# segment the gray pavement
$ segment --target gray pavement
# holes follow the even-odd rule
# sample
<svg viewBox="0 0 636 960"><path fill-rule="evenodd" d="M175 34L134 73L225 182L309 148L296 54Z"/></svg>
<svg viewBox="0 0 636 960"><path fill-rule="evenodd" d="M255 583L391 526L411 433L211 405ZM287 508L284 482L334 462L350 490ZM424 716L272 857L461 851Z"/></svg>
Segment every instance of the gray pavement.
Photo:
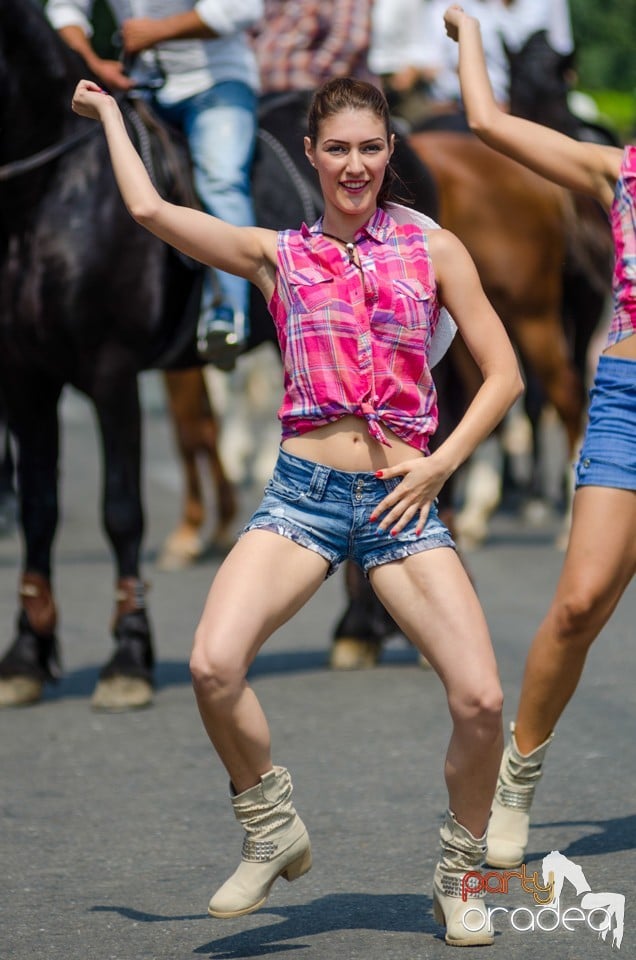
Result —
<svg viewBox="0 0 636 960"><path fill-rule="evenodd" d="M57 540L56 582L66 677L36 707L0 713L0 960L180 960L280 956L321 960L449 957L431 913L431 878L437 852L437 830L445 805L441 763L450 728L440 682L398 638L390 643L377 670L336 676L325 668L331 630L344 602L341 577L331 578L305 609L273 637L254 665L252 680L271 722L276 761L291 768L296 801L313 839L315 867L297 883L277 882L264 910L234 921L213 920L206 915L207 898L236 865L242 839L228 803L226 776L207 744L194 703L186 667L191 636L218 559L212 556L184 574L156 572L152 562L178 515L179 476L159 395L152 402L146 405L145 478L147 513L145 572L153 584L150 600L159 660L156 705L148 711L119 715L92 714L88 702L100 664L108 657L113 571L99 523L99 460L91 416L81 401L66 402L62 476L63 520ZM582 867L591 890L621 893L626 897L624 936L619 956L635 957L636 825L633 682L636 590L633 586L591 653L582 685L561 723L537 797L528 871L540 870L543 855L555 849ZM513 716L525 651L553 590L562 559L553 546L554 524L530 529L503 515L497 518L488 544L468 558L491 628L506 694L506 720ZM508 895L491 895L490 904L508 908L497 916L497 942L483 956L567 960L609 957L613 949L590 928L602 920L583 911L578 921L541 931L531 896L512 877ZM0 611L3 649L13 630L18 559L18 537L0 537ZM561 909L580 905L575 887L565 881ZM243 517L256 502L257 489L242 494Z"/></svg>

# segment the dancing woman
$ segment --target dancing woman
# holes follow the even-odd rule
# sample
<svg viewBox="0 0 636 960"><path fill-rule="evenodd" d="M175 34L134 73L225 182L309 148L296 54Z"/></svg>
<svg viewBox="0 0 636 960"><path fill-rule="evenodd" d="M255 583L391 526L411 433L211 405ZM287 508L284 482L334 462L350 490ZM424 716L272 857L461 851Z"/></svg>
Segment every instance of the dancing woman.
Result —
<svg viewBox="0 0 636 960"><path fill-rule="evenodd" d="M488 863L502 868L515 867L523 861L528 840L529 813L542 765L556 725L579 682L589 648L611 616L636 571L636 319L636 146L620 148L577 141L544 127L502 112L494 102L484 62L478 21L466 15L458 5L445 11L447 34L459 43L459 72L464 104L471 129L487 144L562 186L594 196L608 212L614 239L613 311L606 345L600 357L591 396L588 427L575 472L576 487L569 544L553 601L532 643L526 663L518 712L503 759L488 834Z"/></svg>
<svg viewBox="0 0 636 960"><path fill-rule="evenodd" d="M319 173L325 214L314 226L279 232L231 225L204 213L170 204L158 196L127 136L116 102L88 80L80 82L73 101L75 112L102 122L119 187L132 217L157 236L200 261L247 278L263 292L276 326L284 362L281 449L263 501L214 578L195 638L191 662L194 689L203 725L229 776L232 806L246 833L241 864L210 900L209 911L214 917L236 917L261 907L277 877L295 880L312 866L308 832L292 805L290 772L272 762L270 735L265 715L245 676L266 638L297 612L345 557L357 560L395 621L438 672L447 694L453 729L444 767L450 805L441 829L441 853L434 877L435 912L452 944L491 943L493 936L480 892L462 900L462 877L484 861L486 828L503 745L501 689L488 631L480 605L434 504L442 485L499 422L522 388L518 367L506 333L483 292L473 262L458 239L446 231L399 223L385 210L394 144L385 97L373 85L350 79L330 80L316 92L310 110L306 154ZM450 311L484 379L465 415L446 441L429 456L428 442L437 425L437 403L428 361L443 305Z"/></svg>

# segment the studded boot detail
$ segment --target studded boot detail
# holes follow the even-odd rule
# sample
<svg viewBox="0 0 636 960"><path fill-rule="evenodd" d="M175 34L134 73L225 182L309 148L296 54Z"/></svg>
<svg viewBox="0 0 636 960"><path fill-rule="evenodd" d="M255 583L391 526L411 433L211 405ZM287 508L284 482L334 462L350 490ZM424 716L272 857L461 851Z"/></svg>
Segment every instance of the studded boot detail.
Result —
<svg viewBox="0 0 636 960"><path fill-rule="evenodd" d="M553 733L539 746L527 756L519 752L514 734L515 728L514 722L511 726L511 736L503 754L488 832L487 863L492 866L506 869L517 867L523 862L528 844L530 812L536 786L542 775L542 766L547 749L553 738Z"/></svg>
<svg viewBox="0 0 636 960"><path fill-rule="evenodd" d="M309 836L291 801L292 781L288 771L282 767L276 767L262 776L258 784L231 799L236 818L243 826L246 833L243 844L241 863L235 872L211 898L208 909L210 915L220 918L238 917L256 910L264 904L275 880L280 876L291 882L309 871L312 861Z"/></svg>
<svg viewBox="0 0 636 960"><path fill-rule="evenodd" d="M453 946L475 946L493 944L494 936L484 900L484 885L481 880L480 869L484 863L486 848L486 835L477 839L463 825L459 824L452 812L448 810L440 830L441 856L434 873L433 896L434 915L437 922L446 927L445 942Z"/></svg>

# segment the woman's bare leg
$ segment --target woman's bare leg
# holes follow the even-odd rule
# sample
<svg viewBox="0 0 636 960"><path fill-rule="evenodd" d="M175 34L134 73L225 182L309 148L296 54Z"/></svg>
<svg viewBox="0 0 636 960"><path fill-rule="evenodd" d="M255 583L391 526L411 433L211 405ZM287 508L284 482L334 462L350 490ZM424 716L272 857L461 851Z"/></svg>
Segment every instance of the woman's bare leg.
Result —
<svg viewBox="0 0 636 960"><path fill-rule="evenodd" d="M373 568L370 575L372 586L404 633L429 661L440 677L446 690L453 728L445 763L445 774L449 797L449 806L459 822L476 837L481 837L486 829L503 746L502 717L502 695L495 658L483 612L473 587L457 555L451 548L439 548L417 554L406 559Z"/></svg>
<svg viewBox="0 0 636 960"><path fill-rule="evenodd" d="M197 703L205 729L229 775L236 792L240 793L256 784L261 776L272 769L269 728L265 716L253 690L246 681L247 670L265 640L300 609L325 579L328 564L322 557L284 537L268 531L256 530L244 535L230 552L213 581L196 634L190 665Z"/></svg>
<svg viewBox="0 0 636 960"><path fill-rule="evenodd" d="M528 754L547 739L576 689L591 645L609 619L636 570L636 492L611 488L589 486L579 488L575 494L572 525L565 561L551 606L533 641L527 658L516 722L515 737L520 753Z"/></svg>

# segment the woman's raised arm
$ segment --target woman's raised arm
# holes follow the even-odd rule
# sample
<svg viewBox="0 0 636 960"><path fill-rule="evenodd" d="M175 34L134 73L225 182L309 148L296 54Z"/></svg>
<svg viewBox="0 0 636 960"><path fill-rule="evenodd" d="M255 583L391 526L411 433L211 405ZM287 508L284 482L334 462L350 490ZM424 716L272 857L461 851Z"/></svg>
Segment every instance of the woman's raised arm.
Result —
<svg viewBox="0 0 636 960"><path fill-rule="evenodd" d="M137 222L156 236L200 262L246 278L257 285L267 296L271 291L276 260L276 232L256 227L237 227L201 211L173 204L161 198L150 178L127 133L119 107L114 99L93 82L82 79L77 86L72 101L72 109L81 116L100 121L103 126L117 183L127 209Z"/></svg>
<svg viewBox="0 0 636 960"><path fill-rule="evenodd" d="M542 125L513 116L501 110L495 101L487 71L482 47L479 20L468 15L456 4L447 9L444 18L448 36L459 43L459 75L463 101L469 125L473 132L488 145L518 161L543 176L565 187L593 195L607 208L611 205L615 183L619 172L622 152L618 148L578 141Z"/></svg>

